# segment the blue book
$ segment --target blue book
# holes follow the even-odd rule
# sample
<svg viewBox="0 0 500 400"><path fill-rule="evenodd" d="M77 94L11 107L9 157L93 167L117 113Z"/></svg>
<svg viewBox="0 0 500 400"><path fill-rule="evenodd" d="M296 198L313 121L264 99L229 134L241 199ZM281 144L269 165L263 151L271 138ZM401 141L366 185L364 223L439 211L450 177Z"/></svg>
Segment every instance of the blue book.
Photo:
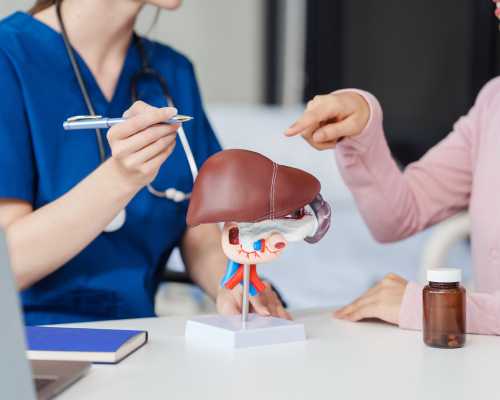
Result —
<svg viewBox="0 0 500 400"><path fill-rule="evenodd" d="M83 361L98 363L117 363L142 346L148 341L148 335L146 331L102 329L45 327L27 326L26 330L28 353L28 359L33 360Z"/></svg>

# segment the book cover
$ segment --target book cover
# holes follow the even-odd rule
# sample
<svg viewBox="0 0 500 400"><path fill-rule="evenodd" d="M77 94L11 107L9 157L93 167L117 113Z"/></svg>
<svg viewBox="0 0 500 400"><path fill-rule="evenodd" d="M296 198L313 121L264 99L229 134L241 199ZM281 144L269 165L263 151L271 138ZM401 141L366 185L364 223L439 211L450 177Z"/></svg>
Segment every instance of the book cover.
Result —
<svg viewBox="0 0 500 400"><path fill-rule="evenodd" d="M68 361L86 361L108 363L117 363L147 342L147 332L143 331L129 330L49 327L27 326L26 331L28 354L29 359L61 360Z"/></svg>

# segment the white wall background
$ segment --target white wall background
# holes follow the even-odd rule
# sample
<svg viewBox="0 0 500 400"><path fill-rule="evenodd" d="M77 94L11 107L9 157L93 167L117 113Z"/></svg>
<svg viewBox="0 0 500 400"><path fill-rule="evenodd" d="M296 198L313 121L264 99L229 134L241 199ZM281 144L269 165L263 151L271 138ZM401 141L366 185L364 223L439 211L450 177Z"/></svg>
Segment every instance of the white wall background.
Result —
<svg viewBox="0 0 500 400"><path fill-rule="evenodd" d="M153 38L170 45L188 55L195 64L204 99L208 102L226 103L230 102L247 103L258 103L262 100L263 74L263 0L185 0L183 6L175 12L163 11L158 24L151 34ZM18 10L26 10L33 5L34 0L0 0L0 18ZM154 10L148 6L139 19L138 31L142 33L146 32L151 23Z"/></svg>
<svg viewBox="0 0 500 400"><path fill-rule="evenodd" d="M255 106L262 98L263 76L263 0L185 0L182 8L175 12L163 12L159 23L152 36L181 50L194 60L205 100L210 103L208 109L210 116L224 146L252 149L263 153L278 162L308 170L321 180L323 193L333 206L334 213L332 229L321 243L312 246L299 242L290 247L280 260L260 269L263 275L269 278L280 287L292 307L307 307L347 303L390 270L410 279L415 279L420 261L420 255L427 233L396 244L382 246L374 242L361 219L348 190L343 183L336 168L332 152L315 152L299 139L285 139L281 133L301 112L302 106L282 108ZM288 0L285 10L286 18L280 61L280 96L286 104L295 104L301 95L302 70L298 67L303 61L303 28L302 24L305 0ZM0 0L0 18L18 9L27 10L33 0ZM148 8L140 19L138 31L145 32L150 24L154 10ZM461 266L467 257L467 249L461 249L449 264Z"/></svg>

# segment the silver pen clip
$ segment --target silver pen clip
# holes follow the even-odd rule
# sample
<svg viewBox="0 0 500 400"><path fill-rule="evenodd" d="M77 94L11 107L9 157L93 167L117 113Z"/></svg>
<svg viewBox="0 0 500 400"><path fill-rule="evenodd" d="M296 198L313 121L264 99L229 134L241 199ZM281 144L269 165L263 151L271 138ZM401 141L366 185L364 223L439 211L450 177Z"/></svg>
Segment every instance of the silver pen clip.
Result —
<svg viewBox="0 0 500 400"><path fill-rule="evenodd" d="M77 115L79 116L74 116L67 118L66 122L74 122L89 121L102 119L103 117L99 115Z"/></svg>

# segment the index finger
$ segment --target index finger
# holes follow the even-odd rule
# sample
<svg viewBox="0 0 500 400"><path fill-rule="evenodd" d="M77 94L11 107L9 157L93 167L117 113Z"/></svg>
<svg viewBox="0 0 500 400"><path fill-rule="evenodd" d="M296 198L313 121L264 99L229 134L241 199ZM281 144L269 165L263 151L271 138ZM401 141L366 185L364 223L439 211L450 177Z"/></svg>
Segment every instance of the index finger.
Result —
<svg viewBox="0 0 500 400"><path fill-rule="evenodd" d="M334 314L338 317L343 317L354 312L361 308L371 304L375 302L376 295L381 289L380 283L369 289L359 297L349 304L337 310Z"/></svg>
<svg viewBox="0 0 500 400"><path fill-rule="evenodd" d="M379 316L376 303L369 303L364 306L357 309L352 312L344 317L343 319L349 320L350 321L355 322L368 318L378 318Z"/></svg>
<svg viewBox="0 0 500 400"><path fill-rule="evenodd" d="M288 128L285 132L285 136L292 137L290 136L295 136L301 133L306 130L314 130L315 126L319 124L318 115L315 110L306 110L300 118Z"/></svg>
<svg viewBox="0 0 500 400"><path fill-rule="evenodd" d="M342 109L342 105L335 96L328 95L326 96L318 96L313 100L309 102L303 115L291 126L285 132L285 136L294 136L301 133L305 130L315 130L322 122L330 121L339 115Z"/></svg>
<svg viewBox="0 0 500 400"><path fill-rule="evenodd" d="M254 296L250 298L250 304L254 309L256 313L262 315L266 316L270 316L273 314L271 308L270 310L269 304L264 304L263 298L261 297L266 295L262 294L262 293L258 296Z"/></svg>
<svg viewBox="0 0 500 400"><path fill-rule="evenodd" d="M116 125L109 130L109 136L119 139L124 139L131 136L152 126L163 123L169 119L176 115L176 110L172 108L167 107L165 108L153 108L144 112L126 119L123 123Z"/></svg>
<svg viewBox="0 0 500 400"><path fill-rule="evenodd" d="M127 119L145 112L153 110L159 108L151 105L143 101L139 100L133 103L131 107L124 112L122 116ZM170 109L177 114L177 109L174 107L164 107Z"/></svg>
<svg viewBox="0 0 500 400"><path fill-rule="evenodd" d="M291 315L283 306L280 302L279 302L276 307L278 315L281 318L289 320L293 320L292 316Z"/></svg>

